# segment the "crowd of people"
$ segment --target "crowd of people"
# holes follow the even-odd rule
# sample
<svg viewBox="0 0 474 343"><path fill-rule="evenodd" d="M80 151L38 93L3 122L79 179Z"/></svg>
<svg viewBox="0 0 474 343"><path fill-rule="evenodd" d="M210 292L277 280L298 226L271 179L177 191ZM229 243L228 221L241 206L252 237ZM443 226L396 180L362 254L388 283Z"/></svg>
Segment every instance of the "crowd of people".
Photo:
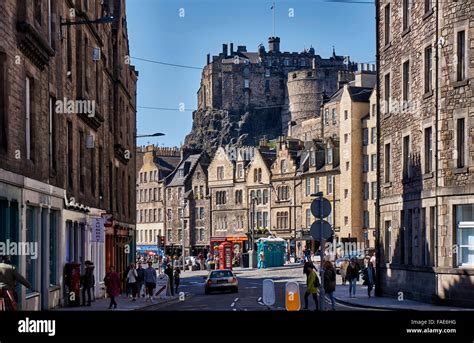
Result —
<svg viewBox="0 0 474 343"><path fill-rule="evenodd" d="M356 288L362 274L363 285L367 285L368 298L372 297L372 291L374 288L376 275L375 270L375 253L371 257L365 260L365 267L361 268L359 261L354 257L350 259L345 259L340 266L340 273L343 285L349 284L349 298L356 298ZM304 261L303 272L306 276L306 290L304 296L304 309L308 310L308 302L310 295L314 300L317 311L320 307L318 297L321 290L321 284L318 276L318 272L316 267L310 258ZM335 267L331 261L325 260L322 265L324 281L323 286L324 292L331 302L331 310L335 310L335 298L334 294L336 289L336 277L337 273Z"/></svg>

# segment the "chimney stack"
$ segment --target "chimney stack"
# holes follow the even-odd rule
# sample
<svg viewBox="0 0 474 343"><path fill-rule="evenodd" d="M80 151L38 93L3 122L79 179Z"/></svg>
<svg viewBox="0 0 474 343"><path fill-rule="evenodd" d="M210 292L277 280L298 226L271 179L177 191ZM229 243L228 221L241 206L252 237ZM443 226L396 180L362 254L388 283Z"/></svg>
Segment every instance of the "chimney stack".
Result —
<svg viewBox="0 0 474 343"><path fill-rule="evenodd" d="M230 55L232 58L234 51L233 43L230 43Z"/></svg>
<svg viewBox="0 0 474 343"><path fill-rule="evenodd" d="M211 63L210 62L210 55L208 52L207 57L207 64Z"/></svg>
<svg viewBox="0 0 474 343"><path fill-rule="evenodd" d="M223 44L222 47L222 53L224 57L227 57L228 53L228 46L227 44Z"/></svg>

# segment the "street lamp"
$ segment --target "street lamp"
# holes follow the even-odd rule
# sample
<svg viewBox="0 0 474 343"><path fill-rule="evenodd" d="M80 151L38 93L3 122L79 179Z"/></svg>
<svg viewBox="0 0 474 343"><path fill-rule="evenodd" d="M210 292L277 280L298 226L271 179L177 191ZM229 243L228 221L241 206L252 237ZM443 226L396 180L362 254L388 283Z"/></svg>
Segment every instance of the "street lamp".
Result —
<svg viewBox="0 0 474 343"><path fill-rule="evenodd" d="M187 201L185 200L183 200L182 207L183 205L182 218L181 217L182 225L182 257L183 273L185 270L185 224L184 220L186 205L187 207Z"/></svg>
<svg viewBox="0 0 474 343"><path fill-rule="evenodd" d="M252 203L251 232L250 236L251 240L249 252L249 268L254 268L254 264L256 267L256 251L254 250L255 244L254 245L255 236L254 238L255 225L256 221L255 218L256 214L255 207L255 203L257 199L255 196L251 198Z"/></svg>
<svg viewBox="0 0 474 343"><path fill-rule="evenodd" d="M154 134L142 135L137 135L136 138L152 137L166 136L165 135L164 133L152 133Z"/></svg>

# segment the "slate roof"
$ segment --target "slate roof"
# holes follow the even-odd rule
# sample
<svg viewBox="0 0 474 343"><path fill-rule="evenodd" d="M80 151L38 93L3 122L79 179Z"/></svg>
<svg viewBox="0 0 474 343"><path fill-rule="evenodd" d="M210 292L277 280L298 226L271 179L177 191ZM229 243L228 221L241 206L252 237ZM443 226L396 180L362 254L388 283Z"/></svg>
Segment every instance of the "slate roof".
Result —
<svg viewBox="0 0 474 343"><path fill-rule="evenodd" d="M193 154L188 156L183 160L179 164L175 170L167 178L167 186L184 186L188 178L192 173L199 161L202 155L203 154ZM182 170L184 172L179 172Z"/></svg>

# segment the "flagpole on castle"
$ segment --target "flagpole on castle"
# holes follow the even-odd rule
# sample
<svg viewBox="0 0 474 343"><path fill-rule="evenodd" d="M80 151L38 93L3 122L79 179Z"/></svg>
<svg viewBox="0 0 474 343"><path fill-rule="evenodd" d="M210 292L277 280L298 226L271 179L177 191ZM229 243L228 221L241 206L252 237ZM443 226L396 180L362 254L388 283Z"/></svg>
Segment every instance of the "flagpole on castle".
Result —
<svg viewBox="0 0 474 343"><path fill-rule="evenodd" d="M273 37L276 37L275 32L275 1L273 1L273 4L271 9L273 10Z"/></svg>

